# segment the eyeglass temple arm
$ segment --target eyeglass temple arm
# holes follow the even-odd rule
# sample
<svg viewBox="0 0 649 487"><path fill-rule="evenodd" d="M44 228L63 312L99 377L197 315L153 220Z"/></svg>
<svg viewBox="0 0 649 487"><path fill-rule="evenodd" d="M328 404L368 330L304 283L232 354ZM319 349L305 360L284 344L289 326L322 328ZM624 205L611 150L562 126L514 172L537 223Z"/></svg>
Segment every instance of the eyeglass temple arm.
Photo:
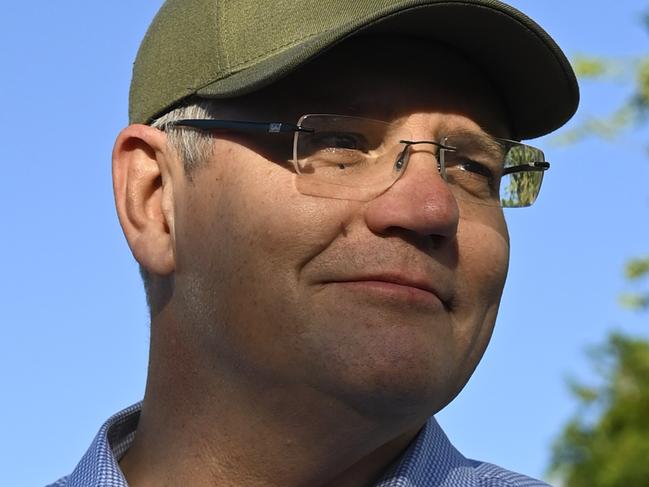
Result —
<svg viewBox="0 0 649 487"><path fill-rule="evenodd" d="M505 168L503 171L503 175L505 175L520 172L524 172L545 171L550 168L550 164L544 161L542 162L532 162L514 166Z"/></svg>
<svg viewBox="0 0 649 487"><path fill-rule="evenodd" d="M550 165L547 161L531 162L515 166L504 168L503 175L521 172L547 171L550 167ZM417 141L401 140L398 142L404 144L404 149L400 154L399 161L405 155L410 146L420 144L431 144L446 150L454 150L454 148L435 141L425 141L427 140Z"/></svg>
<svg viewBox="0 0 649 487"><path fill-rule="evenodd" d="M294 124L279 122L262 122L242 121L224 120L202 119L186 119L171 122L167 125L189 127L205 130L233 130L254 133L283 133L306 132L313 132L313 129L304 128Z"/></svg>

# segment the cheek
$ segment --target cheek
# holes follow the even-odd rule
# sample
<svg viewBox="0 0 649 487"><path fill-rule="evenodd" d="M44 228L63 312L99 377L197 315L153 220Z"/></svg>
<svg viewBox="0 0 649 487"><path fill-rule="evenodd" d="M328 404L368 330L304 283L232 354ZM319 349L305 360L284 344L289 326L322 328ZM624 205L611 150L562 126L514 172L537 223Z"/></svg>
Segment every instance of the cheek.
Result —
<svg viewBox="0 0 649 487"><path fill-rule="evenodd" d="M238 262L240 266L259 266L259 270L275 268L281 262L282 272L295 272L302 263L325 248L345 226L348 202L305 196L296 191L291 172L271 162L237 154L238 165L247 164L245 171L234 171L229 168L217 174L207 168L185 203L183 225L180 229L180 238L187 237L186 245L179 245L180 250L190 249L198 255L223 261Z"/></svg>
<svg viewBox="0 0 649 487"><path fill-rule="evenodd" d="M347 202L301 195L295 188L292 174L269 172L263 178L255 183L255 190L247 192L243 198L238 198L236 211L239 223L233 231L243 239L247 238L252 248L248 248L248 256L253 259L254 266L272 273L276 277L282 276L293 281L297 280L303 266L324 250L343 232L349 222L351 211Z"/></svg>
<svg viewBox="0 0 649 487"><path fill-rule="evenodd" d="M284 361L290 342L281 338L299 336L302 311L299 278L302 267L328 246L344 228L351 211L347 202L304 196L295 191L292 173L264 160L262 165L251 164L247 171L223 174L223 178L210 184L198 184L184 211L183 240L180 245L177 284L185 306L194 310L184 310L210 332L222 358L236 350L249 351L228 359L239 362L256 354L262 354L269 371ZM272 346L282 339L285 347Z"/></svg>
<svg viewBox="0 0 649 487"><path fill-rule="evenodd" d="M454 324L453 329L457 367L455 371L458 391L464 386L480 361L491 337L508 269L509 255L509 241L506 226L503 218L494 218L490 220L484 219L461 220L458 230L458 256L456 300L452 315Z"/></svg>
<svg viewBox="0 0 649 487"><path fill-rule="evenodd" d="M509 256L509 239L503 217L496 216L490 219L484 218L468 220L461 220L458 230L458 241L459 255L457 271L457 297L454 313L459 341L466 347L485 347L494 326L508 268Z"/></svg>
<svg viewBox="0 0 649 487"><path fill-rule="evenodd" d="M498 304L504 285L508 269L509 255L509 237L505 221L501 210L489 209L480 214L473 215L469 218L462 218L458 229L458 245L459 249L458 276L461 288L475 300L474 305L477 309Z"/></svg>

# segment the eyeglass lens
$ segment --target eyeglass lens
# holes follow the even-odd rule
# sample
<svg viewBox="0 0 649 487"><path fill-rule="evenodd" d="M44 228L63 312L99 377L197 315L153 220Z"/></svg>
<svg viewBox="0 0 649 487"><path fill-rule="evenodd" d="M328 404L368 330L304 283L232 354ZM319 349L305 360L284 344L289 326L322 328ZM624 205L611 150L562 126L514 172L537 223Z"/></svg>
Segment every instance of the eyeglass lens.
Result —
<svg viewBox="0 0 649 487"><path fill-rule="evenodd" d="M458 201L490 206L518 207L531 205L537 197L543 176L543 169L536 168L533 163L544 161L543 153L538 149L514 142L473 133L461 133L447 136L441 141L442 149L433 145L419 146L420 142L413 142L414 147L403 143L412 136L404 127L374 120L338 115L305 115L298 122L299 126L309 128L310 132L296 132L294 140L294 164L299 175L296 181L299 191L305 194L343 199L366 200L374 198L394 184L405 170L413 151L431 152L443 169L442 175Z"/></svg>

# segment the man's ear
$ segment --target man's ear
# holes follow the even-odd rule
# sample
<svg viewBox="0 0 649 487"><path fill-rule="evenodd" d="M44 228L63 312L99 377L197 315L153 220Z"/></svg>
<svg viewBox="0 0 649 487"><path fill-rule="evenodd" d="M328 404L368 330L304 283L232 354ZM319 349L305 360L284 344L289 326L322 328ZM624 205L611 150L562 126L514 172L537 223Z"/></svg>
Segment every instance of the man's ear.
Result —
<svg viewBox="0 0 649 487"><path fill-rule="evenodd" d="M173 182L177 161L175 154L167 147L166 136L162 131L140 124L127 127L118 135L113 152L113 184L116 207L120 223L134 257L145 269L151 273L163 276L172 273L175 268L174 243L174 201Z"/></svg>

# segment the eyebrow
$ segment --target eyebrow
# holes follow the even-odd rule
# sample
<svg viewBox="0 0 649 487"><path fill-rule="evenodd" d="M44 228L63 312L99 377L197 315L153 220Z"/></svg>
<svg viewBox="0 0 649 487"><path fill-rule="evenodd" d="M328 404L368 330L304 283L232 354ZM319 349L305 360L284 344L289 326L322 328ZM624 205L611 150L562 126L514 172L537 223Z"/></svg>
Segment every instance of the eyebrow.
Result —
<svg viewBox="0 0 649 487"><path fill-rule="evenodd" d="M498 141L499 137L494 136L485 130L481 125L476 128L470 128L443 120L437 128L438 135L440 136L461 135L473 137L479 142L484 145L485 148L498 149L502 149L502 144Z"/></svg>
<svg viewBox="0 0 649 487"><path fill-rule="evenodd" d="M483 131L465 130L452 131L446 132L444 136L449 137L457 136L469 138L474 149L478 149L480 151L484 151L485 154L491 154L494 156L504 156L507 151L507 147L496 138Z"/></svg>

